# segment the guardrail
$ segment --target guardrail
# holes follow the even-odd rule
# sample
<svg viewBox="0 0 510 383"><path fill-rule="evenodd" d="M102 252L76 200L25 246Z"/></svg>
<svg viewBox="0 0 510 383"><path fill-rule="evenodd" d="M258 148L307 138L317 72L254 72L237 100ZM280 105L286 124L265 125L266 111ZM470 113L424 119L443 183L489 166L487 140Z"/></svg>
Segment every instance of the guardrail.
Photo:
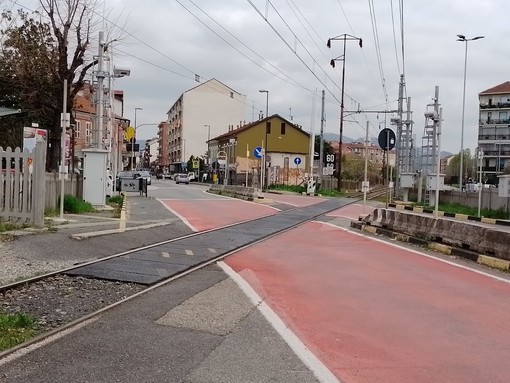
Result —
<svg viewBox="0 0 510 383"><path fill-rule="evenodd" d="M245 200L252 201L259 198L263 198L262 194L257 188L233 185L224 185L214 184L209 187L208 192L220 195L225 195L230 197L237 198Z"/></svg>

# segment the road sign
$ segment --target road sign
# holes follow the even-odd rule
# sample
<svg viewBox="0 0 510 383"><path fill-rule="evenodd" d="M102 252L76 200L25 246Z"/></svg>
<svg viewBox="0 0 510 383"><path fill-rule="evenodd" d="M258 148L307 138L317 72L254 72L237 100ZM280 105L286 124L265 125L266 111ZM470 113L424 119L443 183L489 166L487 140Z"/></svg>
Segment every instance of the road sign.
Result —
<svg viewBox="0 0 510 383"><path fill-rule="evenodd" d="M294 165L295 163L297 167L298 166L301 164L301 158L297 157L295 158L294 159Z"/></svg>
<svg viewBox="0 0 510 383"><path fill-rule="evenodd" d="M192 162L192 166L194 169L198 169L199 167L199 160L193 160Z"/></svg>
<svg viewBox="0 0 510 383"><path fill-rule="evenodd" d="M391 150L393 149L395 145L396 139L395 133L390 129L389 128L385 128L379 133L378 140L379 146L384 150Z"/></svg>
<svg viewBox="0 0 510 383"><path fill-rule="evenodd" d="M226 165L227 155L225 151L219 151L217 155L217 160L218 164L222 165Z"/></svg>
<svg viewBox="0 0 510 383"><path fill-rule="evenodd" d="M326 163L334 163L335 161L335 155L333 154L326 154Z"/></svg>
<svg viewBox="0 0 510 383"><path fill-rule="evenodd" d="M260 147L258 146L254 148L254 152L253 153L255 157L255 158L260 159L262 158L263 149Z"/></svg>

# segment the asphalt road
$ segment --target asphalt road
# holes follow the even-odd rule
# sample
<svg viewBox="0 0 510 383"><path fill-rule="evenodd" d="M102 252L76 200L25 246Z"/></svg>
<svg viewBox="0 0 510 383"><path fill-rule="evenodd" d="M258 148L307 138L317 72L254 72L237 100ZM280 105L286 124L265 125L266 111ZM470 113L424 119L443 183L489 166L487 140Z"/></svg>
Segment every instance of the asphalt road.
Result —
<svg viewBox="0 0 510 383"><path fill-rule="evenodd" d="M510 304L507 298L510 290L507 278L500 278L474 265L358 233L349 230L349 222L368 208L358 204L344 207L322 219L302 226L226 258L224 271L214 266L154 291L100 317L88 325L7 364L0 364L0 381L12 382L312 382L316 381L371 382L506 382L510 372L507 361L510 351ZM173 223L164 227L105 237L104 242L87 241L91 253L103 246L109 248L133 245L135 236L147 240L215 227L275 213L276 206L305 206L323 201L316 197L268 195L275 204L267 205L229 199L204 193L205 187L198 185L176 185L171 181L159 181L149 191L150 198L130 196L133 218L141 222L168 220Z"/></svg>

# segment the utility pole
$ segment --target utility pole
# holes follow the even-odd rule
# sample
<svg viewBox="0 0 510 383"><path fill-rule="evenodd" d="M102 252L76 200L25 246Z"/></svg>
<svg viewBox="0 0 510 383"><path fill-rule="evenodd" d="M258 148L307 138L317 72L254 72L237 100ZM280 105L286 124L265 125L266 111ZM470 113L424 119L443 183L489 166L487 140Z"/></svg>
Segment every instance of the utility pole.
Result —
<svg viewBox="0 0 510 383"><path fill-rule="evenodd" d="M343 40L343 55L336 59L332 59L330 63L333 68L335 67L335 61L341 58L343 63L342 68L341 93L340 110L339 148L338 165L338 191L341 191L341 182L342 178L341 174L342 160L342 144L343 128L344 106L344 98L345 90L344 92L345 78L345 70L346 48L346 40L358 40L360 48L363 46L362 39L348 34L344 34L328 39L327 46L329 49L331 46L331 40Z"/></svg>
<svg viewBox="0 0 510 383"><path fill-rule="evenodd" d="M102 144L103 138L103 121L104 85L104 81L105 75L103 70L104 50L105 43L104 40L104 34L101 30L99 33L98 64L98 71L96 72L97 84L97 102L96 109L97 125L96 129L97 133L96 149L104 149Z"/></svg>
<svg viewBox="0 0 510 383"><path fill-rule="evenodd" d="M324 160L323 156L324 148L324 143L323 136L325 121L325 90L322 90L322 95L321 116L320 139L319 165L319 173L318 177L319 181L318 189L320 190L322 187L323 166Z"/></svg>
<svg viewBox="0 0 510 383"><path fill-rule="evenodd" d="M403 141L402 136L403 114L404 85L404 75L401 74L400 77L399 87L398 104L397 111L398 109L398 117L396 123L397 128L396 141L396 155L395 172L396 170L395 179L396 179L395 186L395 196L398 196L400 191L400 185L399 178L400 174L403 170Z"/></svg>
<svg viewBox="0 0 510 383"><path fill-rule="evenodd" d="M363 192L363 213L365 213L365 211L367 192L369 191L368 172L368 154L369 132L369 121L367 121L366 123L366 127L365 148L365 158L364 177L364 181L362 186Z"/></svg>

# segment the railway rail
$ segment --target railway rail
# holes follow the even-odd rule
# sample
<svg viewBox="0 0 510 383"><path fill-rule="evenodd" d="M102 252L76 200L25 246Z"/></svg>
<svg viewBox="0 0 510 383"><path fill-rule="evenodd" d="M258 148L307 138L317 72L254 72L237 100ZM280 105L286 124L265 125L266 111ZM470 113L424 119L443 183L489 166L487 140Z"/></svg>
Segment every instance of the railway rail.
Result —
<svg viewBox="0 0 510 383"><path fill-rule="evenodd" d="M30 315L34 302L40 302L39 311L34 313L42 329L40 334L24 343L0 353L0 366L3 359L16 351L27 347L100 315L104 312L152 290L212 264L237 251L241 250L310 221L322 215L357 201L346 198L336 198L314 205L289 209L276 214L215 229L195 233L147 246L142 247L46 274L5 285L0 287L0 310L7 312L26 312ZM46 320L41 321L45 306L53 297L62 305L51 313L60 317L48 325Z"/></svg>

